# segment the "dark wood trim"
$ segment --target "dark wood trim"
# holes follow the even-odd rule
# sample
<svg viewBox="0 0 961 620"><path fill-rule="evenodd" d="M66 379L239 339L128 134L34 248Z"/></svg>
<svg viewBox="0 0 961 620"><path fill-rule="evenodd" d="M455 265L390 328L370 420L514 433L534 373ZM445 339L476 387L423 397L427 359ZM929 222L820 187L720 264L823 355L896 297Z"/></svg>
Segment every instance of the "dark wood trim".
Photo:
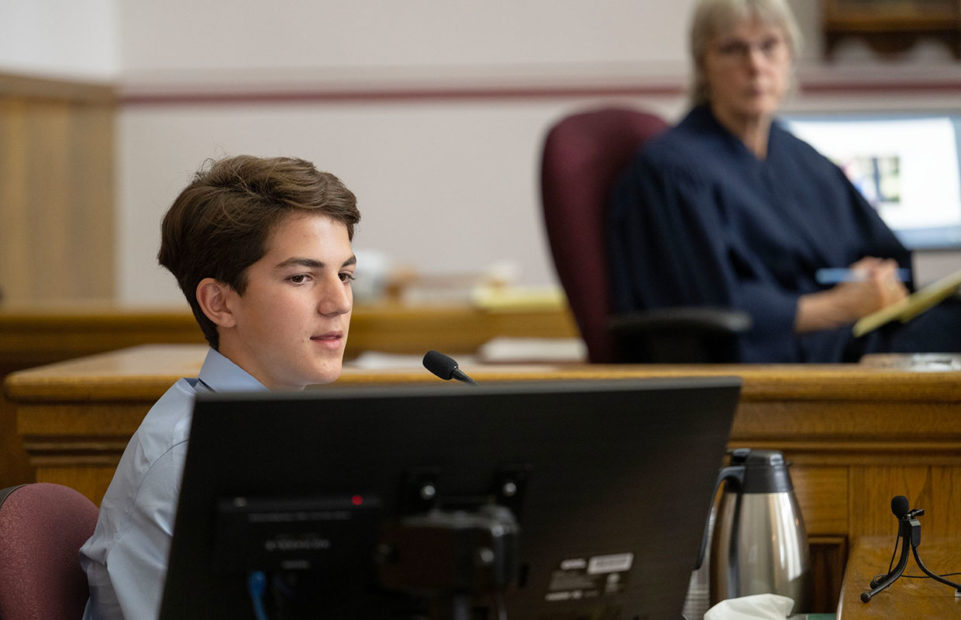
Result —
<svg viewBox="0 0 961 620"><path fill-rule="evenodd" d="M473 100L504 99L537 99L599 97L663 96L671 97L685 94L681 84L652 84L643 86L613 85L591 87L554 85L524 88L500 86L452 88L441 86L434 88L398 89L372 87L367 89L315 88L317 89L261 91L255 88L230 92L207 92L200 88L175 92L147 91L121 95L121 105L129 106L291 104L308 103L337 103L350 102L373 103L396 101Z"/></svg>
<svg viewBox="0 0 961 620"><path fill-rule="evenodd" d="M235 90L208 90L203 87L142 89L120 94L119 102L123 107L216 106L322 104L488 100L519 100L646 97L684 97L687 87L682 81L672 82L664 81L639 84L616 84L589 86L558 84L526 87L486 86L455 88L445 87L405 89L382 88L375 85L368 88L346 88L260 89L255 85ZM961 93L961 78L953 78L844 80L840 78L807 78L801 77L800 90L801 94L835 95L839 96L878 93L917 95L944 93Z"/></svg>
<svg viewBox="0 0 961 620"><path fill-rule="evenodd" d="M877 53L883 56L894 56L909 49L922 39L926 38L941 41L953 54L956 59L961 59L961 0L941 0L937 2L930 0L904 0L882 3L859 0L822 0L822 7L825 56L830 60L839 41L848 38L861 38Z"/></svg>

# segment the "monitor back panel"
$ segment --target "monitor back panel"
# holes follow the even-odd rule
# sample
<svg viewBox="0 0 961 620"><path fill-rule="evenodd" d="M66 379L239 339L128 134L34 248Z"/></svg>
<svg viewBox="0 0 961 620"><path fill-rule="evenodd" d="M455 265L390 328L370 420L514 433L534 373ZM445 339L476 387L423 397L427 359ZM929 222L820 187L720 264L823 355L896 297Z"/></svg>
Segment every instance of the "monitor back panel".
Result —
<svg viewBox="0 0 961 620"><path fill-rule="evenodd" d="M226 498L359 497L380 501L384 518L394 518L402 508L401 479L411 472L434 471L440 498L476 497L487 492L496 469L521 465L530 469L523 500L517 511L520 528L518 563L522 583L510 586L505 597L509 617L558 620L582 618L678 618L709 510L717 470L721 466L741 385L737 378L687 378L683 379L516 383L352 389L331 388L294 394L200 396L196 403L163 605L163 618L252 617L243 574L224 574L216 565L218 522L215 503Z"/></svg>

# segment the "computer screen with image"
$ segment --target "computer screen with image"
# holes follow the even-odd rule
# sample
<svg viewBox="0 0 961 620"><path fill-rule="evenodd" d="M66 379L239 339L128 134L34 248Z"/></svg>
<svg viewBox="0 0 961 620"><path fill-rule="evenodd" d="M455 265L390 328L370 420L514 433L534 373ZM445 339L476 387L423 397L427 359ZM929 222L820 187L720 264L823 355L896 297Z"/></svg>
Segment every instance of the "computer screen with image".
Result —
<svg viewBox="0 0 961 620"><path fill-rule="evenodd" d="M789 130L839 165L906 247L912 250L961 248L961 163L958 156L961 143L961 115L943 114L793 114L782 119Z"/></svg>
<svg viewBox="0 0 961 620"><path fill-rule="evenodd" d="M679 618L696 559L739 397L740 379L733 377L520 382L515 383L347 388L328 387L300 393L202 394L196 400L162 606L161 618L452 618L595 619Z"/></svg>

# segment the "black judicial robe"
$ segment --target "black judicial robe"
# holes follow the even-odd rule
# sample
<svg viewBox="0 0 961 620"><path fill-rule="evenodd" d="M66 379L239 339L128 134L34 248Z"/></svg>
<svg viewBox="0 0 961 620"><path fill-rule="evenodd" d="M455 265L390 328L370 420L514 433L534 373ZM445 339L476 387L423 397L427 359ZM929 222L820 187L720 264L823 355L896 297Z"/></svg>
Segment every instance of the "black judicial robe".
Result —
<svg viewBox="0 0 961 620"><path fill-rule="evenodd" d="M894 258L903 268L910 268L910 255L837 166L775 122L771 128L766 159L760 160L737 138L720 124L706 105L694 108L677 126L649 141L616 183L611 196L608 236L615 311L687 305L735 307L750 313L754 329L740 341L743 362L828 362L855 361L863 352L891 350L889 330L871 335L861 342L853 343L850 327L798 335L793 331L798 297L824 288L815 282L815 270L826 267L846 267L864 256Z"/></svg>

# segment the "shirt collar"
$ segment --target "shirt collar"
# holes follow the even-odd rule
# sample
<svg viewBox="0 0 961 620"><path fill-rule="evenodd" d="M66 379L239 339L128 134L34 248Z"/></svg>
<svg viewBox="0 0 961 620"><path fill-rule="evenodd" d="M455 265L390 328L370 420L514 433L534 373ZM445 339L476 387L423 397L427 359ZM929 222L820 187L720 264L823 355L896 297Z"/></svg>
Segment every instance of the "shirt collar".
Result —
<svg viewBox="0 0 961 620"><path fill-rule="evenodd" d="M198 376L199 381L207 388L215 392L246 391L262 391L268 389L251 375L214 349L209 349Z"/></svg>

